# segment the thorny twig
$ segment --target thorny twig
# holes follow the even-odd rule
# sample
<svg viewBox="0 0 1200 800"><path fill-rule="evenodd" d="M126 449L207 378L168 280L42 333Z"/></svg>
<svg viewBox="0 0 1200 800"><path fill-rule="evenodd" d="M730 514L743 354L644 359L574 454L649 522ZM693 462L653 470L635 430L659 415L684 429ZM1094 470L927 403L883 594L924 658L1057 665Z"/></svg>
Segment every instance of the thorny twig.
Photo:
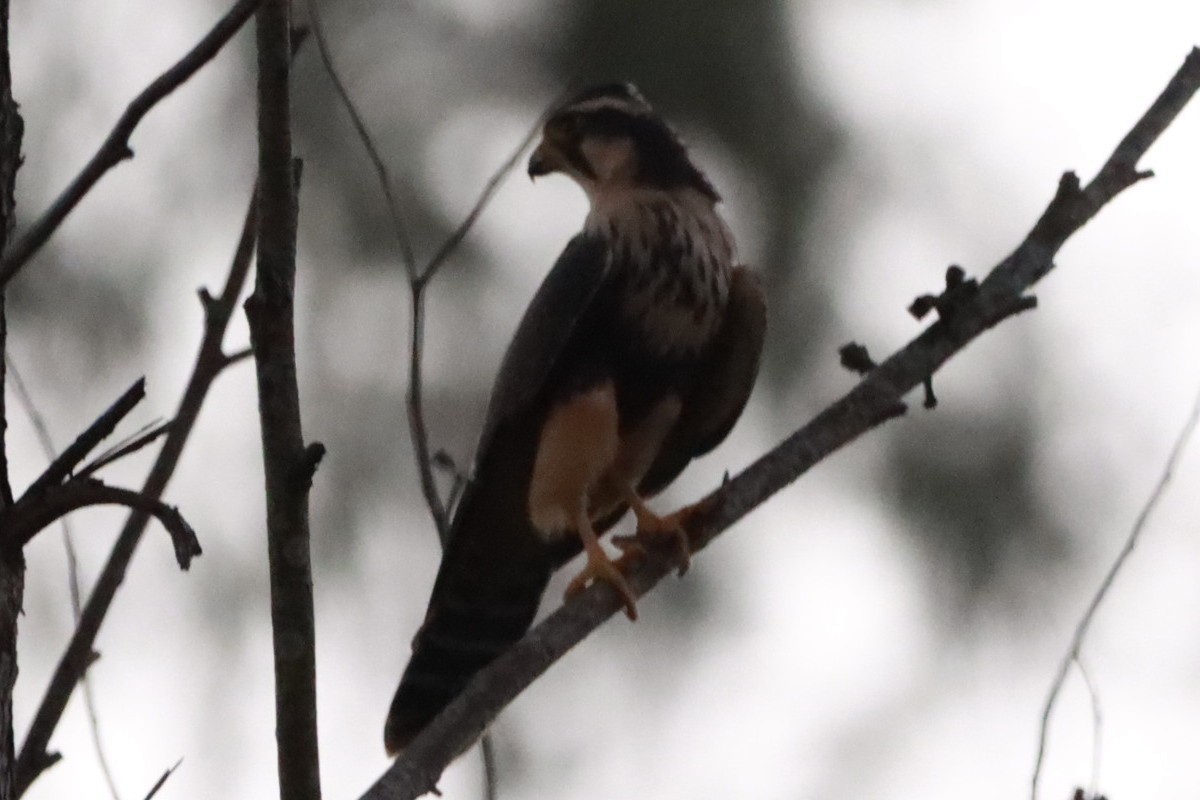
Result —
<svg viewBox="0 0 1200 800"><path fill-rule="evenodd" d="M1086 635L1101 604L1108 594L1114 582L1138 543L1150 516L1159 503L1190 440L1200 419L1200 393L1198 393L1185 424L1176 438L1161 475L1138 514L1124 544L1102 580L1076 627L1065 655L1055 675L1040 719L1037 751L1031 783L1031 799L1036 800L1045 756L1050 718L1072 663L1077 662Z"/></svg>
<svg viewBox="0 0 1200 800"><path fill-rule="evenodd" d="M134 130L149 110L189 79L212 59L245 24L262 0L239 0L197 44L192 50L150 84L131 102L91 160L47 210L9 250L0 262L0 289L4 288L12 278L45 243L63 221L106 172L133 155L128 141Z"/></svg>
<svg viewBox="0 0 1200 800"><path fill-rule="evenodd" d="M1063 243L1120 192L1149 175L1136 169L1140 159L1200 87L1200 49L1193 49L1165 90L1129 132L1091 183L1082 188L1074 173L1065 173L1052 200L1025 240L986 277L950 318L938 319L910 343L872 370L850 391L781 443L701 501L703 509L688 532L693 553L712 539L833 452L898 414L900 399L974 339L998 323L1030 307L1026 290L1054 268L1054 258ZM409 800L433 790L446 765L485 730L498 713L560 657L622 608L623 601L609 585L599 581L553 613L471 680L465 689L417 738L365 794L362 800ZM645 594L675 568L670 562L626 554L618 562L635 594Z"/></svg>

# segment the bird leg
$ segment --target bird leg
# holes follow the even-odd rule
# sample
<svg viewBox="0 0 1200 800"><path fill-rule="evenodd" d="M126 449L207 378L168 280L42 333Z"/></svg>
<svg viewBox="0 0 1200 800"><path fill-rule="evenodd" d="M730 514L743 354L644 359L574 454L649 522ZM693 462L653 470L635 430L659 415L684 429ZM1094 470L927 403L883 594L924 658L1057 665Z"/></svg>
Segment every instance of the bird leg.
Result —
<svg viewBox="0 0 1200 800"><path fill-rule="evenodd" d="M637 550L645 551L663 546L664 538L670 538L682 556L678 574L682 576L690 568L691 550L686 528L691 516L707 510L708 506L704 501L685 507L665 516L659 516L649 508L633 486L627 485L625 489L625 498L636 518L637 526L635 536L614 537L612 542L624 551Z"/></svg>
<svg viewBox="0 0 1200 800"><path fill-rule="evenodd" d="M586 509L585 503L577 516L577 528L584 547L587 563L583 570L571 580L565 592L564 599L568 600L582 592L593 581L600 580L608 583L623 600L625 613L632 622L637 620L636 595L621 572L601 546Z"/></svg>

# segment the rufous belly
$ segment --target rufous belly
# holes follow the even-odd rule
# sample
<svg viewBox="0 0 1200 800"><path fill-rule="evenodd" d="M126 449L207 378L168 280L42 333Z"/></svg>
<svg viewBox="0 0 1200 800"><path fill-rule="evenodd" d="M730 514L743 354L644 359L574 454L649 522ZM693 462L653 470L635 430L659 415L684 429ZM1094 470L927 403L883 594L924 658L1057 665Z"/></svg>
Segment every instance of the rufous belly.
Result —
<svg viewBox="0 0 1200 800"><path fill-rule="evenodd" d="M615 388L611 380L554 406L541 431L530 484L528 509L532 525L545 537L554 538L573 531L580 512L584 507L593 521L604 516L625 500L629 487L636 487L649 469L680 413L681 403L677 396L670 395L659 401L637 425L621 431Z"/></svg>

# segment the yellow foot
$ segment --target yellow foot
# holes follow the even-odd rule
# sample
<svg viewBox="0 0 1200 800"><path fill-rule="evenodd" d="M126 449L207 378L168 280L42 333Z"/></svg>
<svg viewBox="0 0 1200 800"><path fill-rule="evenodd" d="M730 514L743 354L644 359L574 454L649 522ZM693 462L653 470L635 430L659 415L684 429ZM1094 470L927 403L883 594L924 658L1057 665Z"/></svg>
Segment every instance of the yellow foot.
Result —
<svg viewBox="0 0 1200 800"><path fill-rule="evenodd" d="M709 512L713 503L709 501L701 501L664 516L660 516L651 511L639 497L632 495L628 500L638 522L635 536L613 537L614 544L626 552L643 552L673 544L682 557L678 573L681 577L689 570L691 561L691 551L687 528L693 517Z"/></svg>
<svg viewBox="0 0 1200 800"><path fill-rule="evenodd" d="M623 575L615 564L598 546L595 550L587 549L587 566L569 582L563 598L568 600L581 593L591 583L598 580L608 583L622 598L626 615L632 622L637 620L636 596Z"/></svg>

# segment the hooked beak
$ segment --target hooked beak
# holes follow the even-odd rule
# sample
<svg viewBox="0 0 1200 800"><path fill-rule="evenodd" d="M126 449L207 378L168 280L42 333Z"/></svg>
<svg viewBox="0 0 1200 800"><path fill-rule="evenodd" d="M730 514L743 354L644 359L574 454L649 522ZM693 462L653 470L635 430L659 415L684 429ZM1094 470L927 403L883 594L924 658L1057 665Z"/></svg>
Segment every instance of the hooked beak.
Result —
<svg viewBox="0 0 1200 800"><path fill-rule="evenodd" d="M533 151L528 162L527 172L531 180L558 170L557 161L544 139Z"/></svg>

